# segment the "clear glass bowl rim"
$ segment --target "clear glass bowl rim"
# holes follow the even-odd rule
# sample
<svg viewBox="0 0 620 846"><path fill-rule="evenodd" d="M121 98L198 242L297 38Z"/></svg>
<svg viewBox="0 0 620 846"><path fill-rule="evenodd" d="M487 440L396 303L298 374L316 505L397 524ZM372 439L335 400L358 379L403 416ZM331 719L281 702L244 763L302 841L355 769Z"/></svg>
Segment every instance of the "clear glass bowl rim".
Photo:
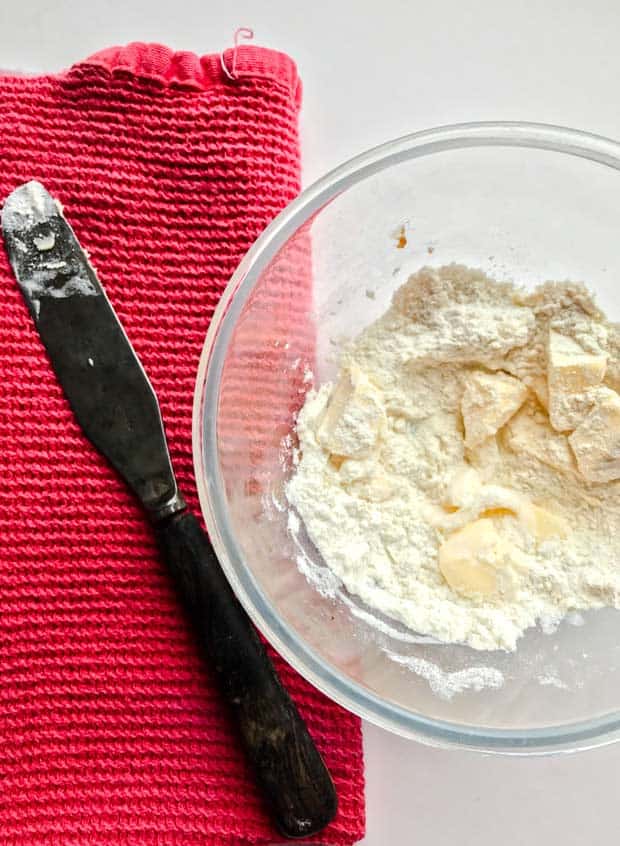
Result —
<svg viewBox="0 0 620 846"><path fill-rule="evenodd" d="M232 587L251 619L275 649L309 682L348 710L387 730L437 746L456 747L508 754L566 752L591 748L620 740L620 712L565 725L521 730L498 730L429 719L388 701L346 677L316 654L280 617L243 560L226 514L224 487L217 459L217 413L220 383L227 350L237 320L262 271L291 236L325 204L352 185L399 162L445 151L488 146L521 147L550 151L579 157L620 170L620 144L609 138L565 127L516 121L453 124L413 133L383 144L350 159L308 187L277 216L254 243L237 268L223 294L211 320L200 359L195 388L193 412L193 453L195 474L202 513L218 559Z"/></svg>

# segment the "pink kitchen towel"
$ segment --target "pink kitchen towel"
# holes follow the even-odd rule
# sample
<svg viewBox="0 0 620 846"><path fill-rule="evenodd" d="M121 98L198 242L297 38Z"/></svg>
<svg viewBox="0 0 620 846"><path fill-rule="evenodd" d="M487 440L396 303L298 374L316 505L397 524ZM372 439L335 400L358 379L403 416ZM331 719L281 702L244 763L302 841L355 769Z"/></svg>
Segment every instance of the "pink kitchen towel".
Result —
<svg viewBox="0 0 620 846"><path fill-rule="evenodd" d="M227 717L196 650L156 550L150 526L122 482L84 438L55 379L3 252L0 258L0 475L4 491L0 552L0 837L1 846L159 844L226 846L281 842L265 815ZM223 73L219 56L176 53L161 45L134 44L106 50L55 76L0 76L0 195L4 197L21 182L38 178L62 201L67 216L90 256L158 394L180 483L197 513L191 454L191 406L198 359L212 312L236 265L263 228L300 189L298 123L301 88L294 62L282 53L246 46L237 49L234 81ZM302 711L334 777L339 795L338 818L316 841L345 846L364 836L363 766L360 722L316 691L277 657L280 675Z"/></svg>

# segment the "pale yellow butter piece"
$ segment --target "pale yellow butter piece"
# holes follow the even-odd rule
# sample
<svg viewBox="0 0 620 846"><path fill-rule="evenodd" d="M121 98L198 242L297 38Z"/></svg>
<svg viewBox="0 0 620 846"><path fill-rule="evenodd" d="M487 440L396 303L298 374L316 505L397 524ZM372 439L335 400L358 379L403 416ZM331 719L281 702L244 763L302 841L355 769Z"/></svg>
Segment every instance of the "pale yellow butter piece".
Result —
<svg viewBox="0 0 620 846"><path fill-rule="evenodd" d="M519 513L518 518L528 531L538 540L545 540L554 537L566 537L569 533L570 529L566 520L560 516L555 514L540 506L529 504L522 508Z"/></svg>
<svg viewBox="0 0 620 846"><path fill-rule="evenodd" d="M460 483L468 479L466 475L455 474L456 488L451 483L448 487L448 499L444 506L443 511L437 510L428 514L427 519L430 524L444 530L461 530L481 519L494 519L510 517L517 521L535 540L544 540L553 536L566 537L569 532L569 525L565 519L541 506L535 505L524 495L516 490L497 485L481 485L478 477L477 482L470 481L470 491L460 491ZM514 548L511 556L515 561L519 556Z"/></svg>
<svg viewBox="0 0 620 846"><path fill-rule="evenodd" d="M452 590L462 595L473 598L479 597L488 598L507 593L512 585L511 575L507 567L509 563L509 546L498 533L491 518L481 518L468 524L448 537L439 549L439 565L441 573Z"/></svg>
<svg viewBox="0 0 620 846"><path fill-rule="evenodd" d="M566 436L557 432L552 429L543 413L534 409L531 405L527 405L508 423L504 437L505 444L517 455L527 455L561 472L570 473L575 472L575 462Z"/></svg>
<svg viewBox="0 0 620 846"><path fill-rule="evenodd" d="M467 375L465 389L461 403L461 409L465 430L465 443L467 447L475 447L496 433L522 405L528 393L526 386L518 379L503 373L487 373L483 371L475 371Z"/></svg>
<svg viewBox="0 0 620 846"><path fill-rule="evenodd" d="M609 482L620 478L620 397L616 392L606 388L600 388L597 392L594 404L589 413L568 439L574 453L580 474L589 482Z"/></svg>
<svg viewBox="0 0 620 846"><path fill-rule="evenodd" d="M547 377L549 418L553 427L558 431L569 431L575 429L585 417L592 406L590 391L601 383L605 375L607 363L607 356L603 354L593 354L585 352L580 345L573 340L550 329L548 337L547 354Z"/></svg>
<svg viewBox="0 0 620 846"><path fill-rule="evenodd" d="M318 423L316 434L319 444L328 451L339 456L355 458L364 458L371 454L381 432L385 430L387 420L380 392L369 381L365 374L358 367L352 367L348 370L343 372L330 397L327 407Z"/></svg>

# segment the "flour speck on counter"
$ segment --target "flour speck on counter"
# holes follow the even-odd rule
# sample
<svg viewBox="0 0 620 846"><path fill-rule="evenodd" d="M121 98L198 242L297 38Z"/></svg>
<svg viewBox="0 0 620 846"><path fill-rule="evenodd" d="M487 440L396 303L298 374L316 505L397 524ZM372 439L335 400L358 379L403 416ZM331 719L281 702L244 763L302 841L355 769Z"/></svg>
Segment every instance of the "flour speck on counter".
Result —
<svg viewBox="0 0 620 846"><path fill-rule="evenodd" d="M620 329L607 321L584 284L548 282L531 291L491 279L478 270L452 265L418 271L395 293L390 310L345 347L337 380L309 392L297 420L300 458L286 492L323 559L348 590L370 606L420 633L482 649L515 650L519 636L539 621L558 620L574 610L620 605L620 569L617 564L616 539L620 531Z"/></svg>

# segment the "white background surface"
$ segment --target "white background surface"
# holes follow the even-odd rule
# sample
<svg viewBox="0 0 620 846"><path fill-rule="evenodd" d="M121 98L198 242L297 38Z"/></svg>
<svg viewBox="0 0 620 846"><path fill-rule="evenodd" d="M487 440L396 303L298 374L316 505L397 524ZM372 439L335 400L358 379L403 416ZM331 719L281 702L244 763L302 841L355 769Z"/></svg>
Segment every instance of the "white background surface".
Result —
<svg viewBox="0 0 620 846"><path fill-rule="evenodd" d="M384 0L348 2L317 0L303 4L285 0L246 0L242 2L193 0L0 0L0 67L56 71L103 47L135 40L153 40L200 53L217 52L230 44L234 29L242 25L254 27L257 43L287 51L297 60L304 83L303 139L306 183L357 152L395 136L440 124L481 119L521 119L563 124L620 138L620 4L615 0L521 0L515 3L504 0ZM368 833L363 846L496 846L556 846L596 846L616 841L620 827L620 745L577 755L532 759L502 758L435 750L394 737L365 725L368 814Z"/></svg>

